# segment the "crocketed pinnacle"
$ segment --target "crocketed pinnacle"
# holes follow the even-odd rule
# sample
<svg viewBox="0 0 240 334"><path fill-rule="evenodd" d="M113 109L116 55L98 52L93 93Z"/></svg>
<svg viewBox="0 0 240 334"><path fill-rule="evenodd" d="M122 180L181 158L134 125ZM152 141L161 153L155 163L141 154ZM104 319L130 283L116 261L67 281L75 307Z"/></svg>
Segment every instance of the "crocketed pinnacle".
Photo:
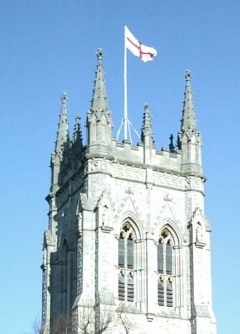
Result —
<svg viewBox="0 0 240 334"><path fill-rule="evenodd" d="M75 122L73 134L72 141L72 146L77 148L82 149L83 144L82 143L82 134L80 122L80 118L77 114L75 117Z"/></svg>
<svg viewBox="0 0 240 334"><path fill-rule="evenodd" d="M103 66L102 62L103 54L102 50L98 49L96 53L97 57L97 66L95 74L94 86L93 91L90 110L87 113L86 125L87 129L87 150L88 154L92 154L95 156L103 155L107 155L111 152L112 139L111 130L113 126L111 113L108 109L108 101L107 101L105 84Z"/></svg>
<svg viewBox="0 0 240 334"><path fill-rule="evenodd" d="M106 111L108 108L108 104L106 94L106 90L104 76L103 65L102 63L103 53L102 49L99 48L96 53L97 57L97 68L95 74L94 86L93 93L91 101L91 111Z"/></svg>
<svg viewBox="0 0 240 334"><path fill-rule="evenodd" d="M152 117L149 108L148 104L145 104L144 106L143 123L141 130L141 141L144 142L146 137L152 138L151 139L151 140L153 139L152 122Z"/></svg>
<svg viewBox="0 0 240 334"><path fill-rule="evenodd" d="M197 124L193 100L193 94L191 88L190 80L191 78L191 74L189 70L186 70L185 75L186 80L186 84L184 96L183 109L181 123L181 127L180 131L183 132L187 133L189 136L197 131Z"/></svg>
<svg viewBox="0 0 240 334"><path fill-rule="evenodd" d="M63 156L63 151L65 151L69 145L69 129L68 124L67 105L68 98L66 92L63 92L60 98L62 101L61 113L60 114L58 127L57 136L55 147L55 151L61 159Z"/></svg>

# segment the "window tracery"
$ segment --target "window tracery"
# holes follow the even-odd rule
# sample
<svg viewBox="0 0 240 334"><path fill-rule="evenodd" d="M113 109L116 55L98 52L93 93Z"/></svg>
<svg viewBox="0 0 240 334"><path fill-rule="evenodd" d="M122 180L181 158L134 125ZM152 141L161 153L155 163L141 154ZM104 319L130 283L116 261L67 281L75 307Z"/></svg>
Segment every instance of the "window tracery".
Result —
<svg viewBox="0 0 240 334"><path fill-rule="evenodd" d="M119 300L123 301L134 302L134 259L135 243L136 237L135 232L131 224L127 220L123 225L119 235L118 244L118 265L119 269L118 282L118 296Z"/></svg>
<svg viewBox="0 0 240 334"><path fill-rule="evenodd" d="M158 283L158 305L161 306L173 307L173 286L172 282L173 278L173 238L169 230L165 228L161 233L158 241L157 248L157 261Z"/></svg>

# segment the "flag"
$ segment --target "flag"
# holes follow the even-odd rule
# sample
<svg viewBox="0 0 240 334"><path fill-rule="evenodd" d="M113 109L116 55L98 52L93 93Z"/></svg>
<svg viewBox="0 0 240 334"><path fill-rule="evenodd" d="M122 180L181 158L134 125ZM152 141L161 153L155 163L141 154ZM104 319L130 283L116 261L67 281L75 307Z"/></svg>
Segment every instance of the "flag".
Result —
<svg viewBox="0 0 240 334"><path fill-rule="evenodd" d="M143 45L140 41L137 40L127 27L125 24L125 47L133 53L133 54L141 59L145 62L150 61L152 61L155 56L157 55L157 51L154 48Z"/></svg>

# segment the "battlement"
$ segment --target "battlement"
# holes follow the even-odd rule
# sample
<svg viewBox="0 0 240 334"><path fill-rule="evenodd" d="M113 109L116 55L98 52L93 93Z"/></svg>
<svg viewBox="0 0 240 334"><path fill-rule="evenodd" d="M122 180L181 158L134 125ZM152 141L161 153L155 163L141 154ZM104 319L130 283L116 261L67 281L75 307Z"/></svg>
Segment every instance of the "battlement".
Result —
<svg viewBox="0 0 240 334"><path fill-rule="evenodd" d="M141 142L136 146L132 145L130 141L125 141L122 143L117 143L114 138L112 141L112 155L114 156L114 160L123 163L132 164L137 165L137 164L150 166L154 169L162 169L171 170L175 172L181 172L181 151L171 152L168 148L164 148L160 151L158 151L154 148L147 150L151 150L150 152L151 160L146 163L144 161L144 153L145 147Z"/></svg>

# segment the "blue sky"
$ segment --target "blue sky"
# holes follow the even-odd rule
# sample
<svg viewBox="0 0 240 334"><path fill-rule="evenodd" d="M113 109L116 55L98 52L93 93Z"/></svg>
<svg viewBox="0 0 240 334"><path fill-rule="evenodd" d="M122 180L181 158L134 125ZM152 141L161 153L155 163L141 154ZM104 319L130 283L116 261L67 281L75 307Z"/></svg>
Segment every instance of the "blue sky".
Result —
<svg viewBox="0 0 240 334"><path fill-rule="evenodd" d="M0 196L1 230L0 258L1 270L0 278L1 294L0 312L1 316L1 332L5 334L16 334L31 333L31 323L41 315L41 252L43 231L47 228L47 204L44 198L48 194L50 183L50 155L54 147L61 101L59 97L63 91L67 91L69 96L68 108L70 128L72 129L75 115L80 114L83 124L90 105L96 61L95 52L99 46L105 51L104 63L107 93L114 121L113 136L118 131L123 115L123 25L127 24L133 34L145 44L158 49L158 56L153 62L145 64L132 55L128 53L128 77L129 117L135 128L140 130L144 103L148 102L153 116L154 138L158 149L169 144L169 134L176 135L179 130L185 81L183 74L188 67L192 73L192 85L199 128L203 139L203 168L208 180L206 184L206 214L210 220L212 228L213 270L213 297L214 309L218 322L218 334L238 334L240 325L239 309L240 291L238 280L240 269L238 238L240 231L239 225L240 209L239 137L240 115L240 2L236 0L155 0L143 1L77 0L33 1L1 0L0 5L0 120L1 188Z"/></svg>

